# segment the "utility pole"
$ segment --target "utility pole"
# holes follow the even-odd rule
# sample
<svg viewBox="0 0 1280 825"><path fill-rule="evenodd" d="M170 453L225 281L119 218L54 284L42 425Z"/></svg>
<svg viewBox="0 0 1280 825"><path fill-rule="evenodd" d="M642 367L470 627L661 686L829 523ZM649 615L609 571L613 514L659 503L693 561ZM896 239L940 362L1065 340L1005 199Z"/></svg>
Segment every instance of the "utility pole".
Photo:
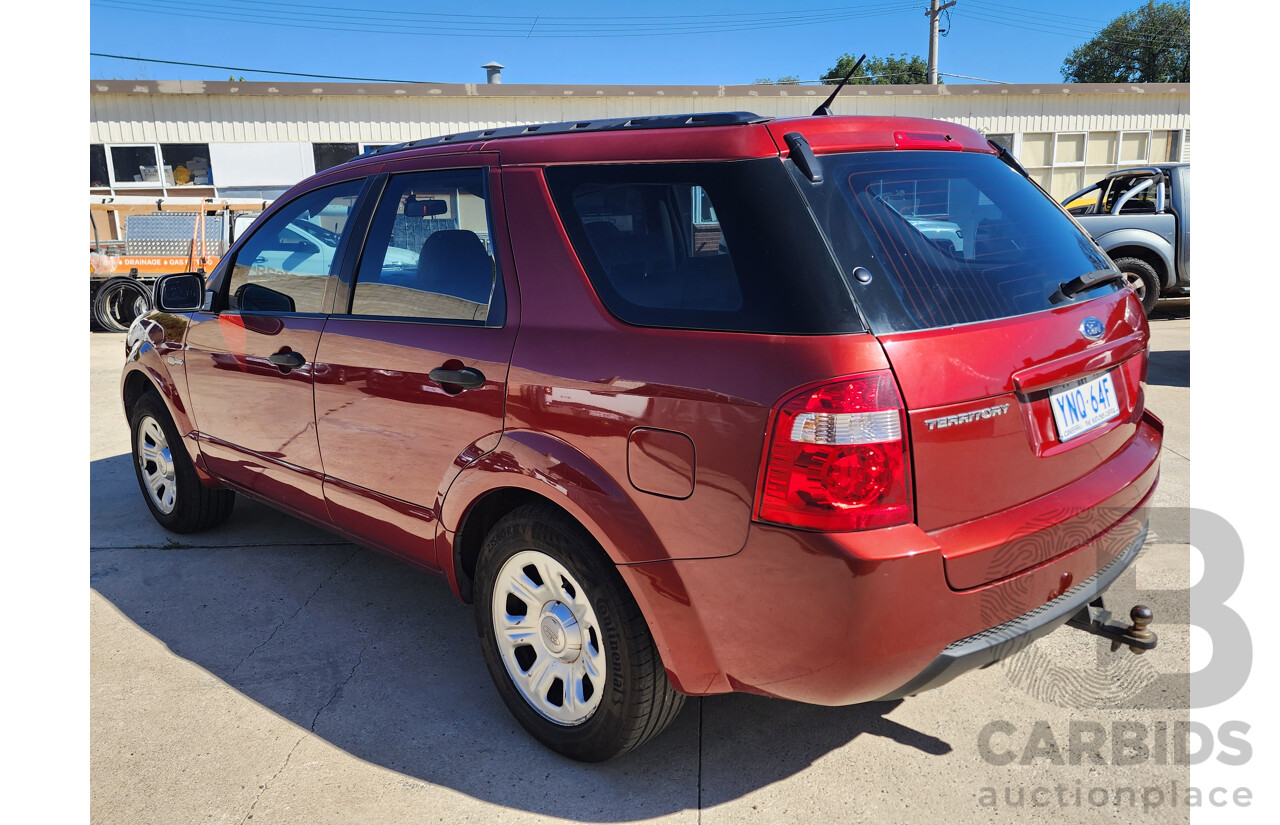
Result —
<svg viewBox="0 0 1280 825"><path fill-rule="evenodd" d="M938 84L938 50L939 28L939 16L942 11L957 4L955 0L940 5L940 0L930 0L932 6L925 13L930 19L930 35L928 55L928 84L933 85Z"/></svg>

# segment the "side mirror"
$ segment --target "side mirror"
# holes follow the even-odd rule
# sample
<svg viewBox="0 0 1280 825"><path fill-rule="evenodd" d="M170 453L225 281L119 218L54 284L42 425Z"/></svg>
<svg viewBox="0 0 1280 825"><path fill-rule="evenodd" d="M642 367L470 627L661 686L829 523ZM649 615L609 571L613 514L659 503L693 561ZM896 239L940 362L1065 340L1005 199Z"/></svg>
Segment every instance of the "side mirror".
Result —
<svg viewBox="0 0 1280 825"><path fill-rule="evenodd" d="M163 276L157 280L154 289L155 304L160 310L168 312L189 312L201 310L204 292L204 277L196 273L177 273Z"/></svg>
<svg viewBox="0 0 1280 825"><path fill-rule="evenodd" d="M287 313L292 313L296 312L294 299L289 295L255 283L247 283L238 288L233 296L232 308L245 312L256 312L272 314Z"/></svg>

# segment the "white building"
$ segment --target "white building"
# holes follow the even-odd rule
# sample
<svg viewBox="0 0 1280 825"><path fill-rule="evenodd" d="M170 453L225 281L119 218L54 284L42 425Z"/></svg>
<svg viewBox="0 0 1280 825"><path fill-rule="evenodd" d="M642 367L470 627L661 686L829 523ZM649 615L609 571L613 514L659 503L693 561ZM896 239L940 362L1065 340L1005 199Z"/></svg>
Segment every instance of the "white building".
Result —
<svg viewBox="0 0 1280 825"><path fill-rule="evenodd" d="M459 132L519 124L712 111L748 111L775 117L808 115L832 89L820 86L633 86L480 84L299 83L90 80L90 192L93 199L121 195L273 198L306 176L350 159L370 147ZM832 107L836 114L895 115L935 118L970 126L1004 143L1044 187L1061 199L1117 167L1190 158L1190 84L1025 84L1021 85L847 86Z"/></svg>

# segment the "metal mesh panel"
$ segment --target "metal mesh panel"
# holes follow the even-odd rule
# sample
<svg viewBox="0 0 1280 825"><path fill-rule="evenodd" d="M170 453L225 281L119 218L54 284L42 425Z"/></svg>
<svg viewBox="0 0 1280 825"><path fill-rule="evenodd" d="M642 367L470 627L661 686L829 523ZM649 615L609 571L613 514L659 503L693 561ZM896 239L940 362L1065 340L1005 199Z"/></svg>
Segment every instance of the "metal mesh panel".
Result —
<svg viewBox="0 0 1280 825"><path fill-rule="evenodd" d="M192 238L196 228L196 212L156 212L143 215L128 215L125 220L125 254L140 256L184 256L190 254ZM225 251L225 245L221 239L224 234L224 216L209 216L204 217L205 248L208 255L222 255Z"/></svg>

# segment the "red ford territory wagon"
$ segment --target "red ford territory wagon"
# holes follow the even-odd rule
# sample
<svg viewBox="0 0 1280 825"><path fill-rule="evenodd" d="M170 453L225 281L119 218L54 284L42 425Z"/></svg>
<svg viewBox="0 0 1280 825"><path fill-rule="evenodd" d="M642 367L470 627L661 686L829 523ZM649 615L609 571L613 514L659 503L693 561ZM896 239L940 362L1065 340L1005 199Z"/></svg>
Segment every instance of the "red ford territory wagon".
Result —
<svg viewBox="0 0 1280 825"><path fill-rule="evenodd" d="M657 736L687 697L739 691L834 706L915 694L1015 652L1080 613L1134 560L1146 536L1145 508L1157 480L1162 423L1144 408L1148 330L1141 306L1091 239L996 146L965 126L919 119L833 116L775 120L741 112L494 128L381 148L306 180L273 203L208 276L170 275L157 286L158 309L132 327L121 386L143 499L160 525L177 533L211 528L230 515L234 494L246 495L443 576L457 597L475 604L481 648L502 699L531 735L573 759L602 761Z"/></svg>

